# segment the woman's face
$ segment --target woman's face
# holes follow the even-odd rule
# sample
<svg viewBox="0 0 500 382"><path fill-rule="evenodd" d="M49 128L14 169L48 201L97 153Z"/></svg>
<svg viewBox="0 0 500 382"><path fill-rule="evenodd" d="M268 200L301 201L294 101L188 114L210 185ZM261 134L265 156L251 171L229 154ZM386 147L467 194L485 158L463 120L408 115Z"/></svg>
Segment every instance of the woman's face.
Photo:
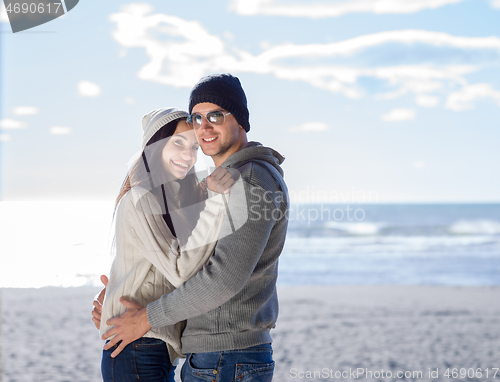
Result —
<svg viewBox="0 0 500 382"><path fill-rule="evenodd" d="M196 162L199 145L195 132L185 121L179 121L174 134L169 138L162 151L162 160L165 170L173 177L179 179L183 179Z"/></svg>

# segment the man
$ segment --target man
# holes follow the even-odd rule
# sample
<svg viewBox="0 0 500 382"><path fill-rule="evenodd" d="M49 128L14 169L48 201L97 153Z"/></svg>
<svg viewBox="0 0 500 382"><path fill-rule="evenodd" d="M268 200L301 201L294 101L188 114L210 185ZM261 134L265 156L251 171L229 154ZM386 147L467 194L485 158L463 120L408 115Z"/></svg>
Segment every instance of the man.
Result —
<svg viewBox="0 0 500 382"><path fill-rule="evenodd" d="M144 307L123 298L122 303L129 309L122 315L109 320L107 324L116 325L103 335L103 340L115 335L104 349L115 347L114 357L128 344L153 328L188 320L182 336L182 351L188 355L182 370L182 381L224 381L251 378L269 382L272 378L274 366L272 354L270 329L274 328L278 313L276 286L278 259L284 244L287 227L288 195L280 165L284 159L279 153L258 143L246 141L250 127L246 96L237 77L227 74L203 77L191 91L189 106L190 117L203 152L213 158L215 166L238 170L244 186L244 198L230 197L232 205L236 207L236 214L247 217L244 224L235 225L231 218L235 211L232 207L225 223L231 233L219 239L210 262L198 273L171 293ZM97 324L100 318L98 303L94 302L94 320Z"/></svg>

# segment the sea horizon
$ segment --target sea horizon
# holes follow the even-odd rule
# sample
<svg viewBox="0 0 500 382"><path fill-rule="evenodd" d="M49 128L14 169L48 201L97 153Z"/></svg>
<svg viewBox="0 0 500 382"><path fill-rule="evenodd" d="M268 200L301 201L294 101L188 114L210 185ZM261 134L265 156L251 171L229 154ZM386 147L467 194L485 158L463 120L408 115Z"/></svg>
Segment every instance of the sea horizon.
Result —
<svg viewBox="0 0 500 382"><path fill-rule="evenodd" d="M280 260L280 274L277 285L424 285L487 286L500 285L500 203L451 203L291 203L288 235ZM114 201L103 201L33 201L25 204L18 201L0 201L0 228L4 236L0 242L3 264L0 270L0 287L50 287L100 286L99 275L108 273L112 259L109 247L112 239L112 220Z"/></svg>

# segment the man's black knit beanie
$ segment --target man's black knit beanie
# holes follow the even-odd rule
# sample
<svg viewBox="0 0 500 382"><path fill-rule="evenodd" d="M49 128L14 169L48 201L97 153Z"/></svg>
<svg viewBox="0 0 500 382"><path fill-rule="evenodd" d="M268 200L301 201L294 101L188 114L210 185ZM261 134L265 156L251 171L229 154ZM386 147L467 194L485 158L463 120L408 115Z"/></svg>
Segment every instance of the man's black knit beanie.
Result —
<svg viewBox="0 0 500 382"><path fill-rule="evenodd" d="M215 104L226 110L232 114L240 125L248 132L250 130L249 117L249 112L247 106L247 100L244 91L238 78L228 74L215 74L201 78L191 91L189 105L189 113L192 113L193 107L197 104L206 102Z"/></svg>

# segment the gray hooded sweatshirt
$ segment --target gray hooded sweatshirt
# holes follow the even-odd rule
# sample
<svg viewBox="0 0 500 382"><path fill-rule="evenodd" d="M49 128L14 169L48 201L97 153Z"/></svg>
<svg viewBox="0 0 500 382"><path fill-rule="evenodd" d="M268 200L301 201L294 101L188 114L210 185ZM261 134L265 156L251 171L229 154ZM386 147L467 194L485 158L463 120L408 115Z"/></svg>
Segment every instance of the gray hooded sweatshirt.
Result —
<svg viewBox="0 0 500 382"><path fill-rule="evenodd" d="M284 159L279 153L256 142L249 142L245 147L229 157L221 166L230 169L237 169L241 175L242 192L229 195L228 215L222 225L229 234L220 236L214 254L202 270L171 293L147 305L147 313L149 322L153 328L174 324L187 318L187 323L181 339L183 353L207 352L240 349L265 343L272 343L270 329L275 327L278 314L276 283L278 272L278 258L283 248L288 222L288 194L280 165Z"/></svg>

